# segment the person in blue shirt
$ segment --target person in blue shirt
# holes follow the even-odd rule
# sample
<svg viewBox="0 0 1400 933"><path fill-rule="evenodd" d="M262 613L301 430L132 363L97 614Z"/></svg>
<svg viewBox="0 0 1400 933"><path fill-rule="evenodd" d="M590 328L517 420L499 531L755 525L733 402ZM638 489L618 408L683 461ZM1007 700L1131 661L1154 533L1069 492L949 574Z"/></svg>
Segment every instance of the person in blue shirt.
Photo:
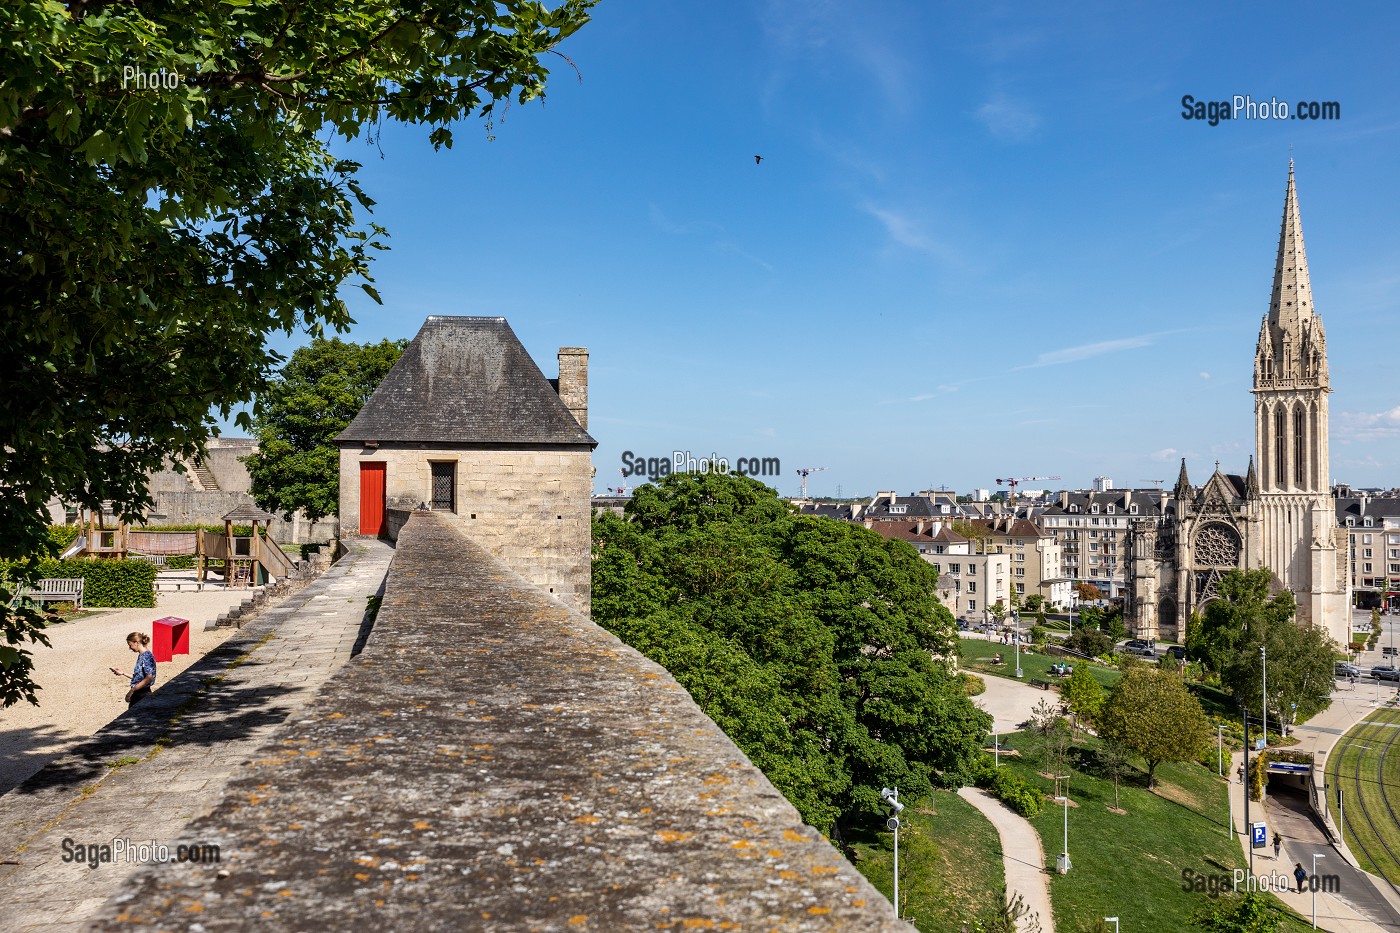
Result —
<svg viewBox="0 0 1400 933"><path fill-rule="evenodd" d="M150 694L156 678L156 663L153 655L148 649L151 637L140 632L131 632L127 638L128 648L138 655L125 698L129 708ZM124 672L116 668L108 668L117 676L127 676Z"/></svg>

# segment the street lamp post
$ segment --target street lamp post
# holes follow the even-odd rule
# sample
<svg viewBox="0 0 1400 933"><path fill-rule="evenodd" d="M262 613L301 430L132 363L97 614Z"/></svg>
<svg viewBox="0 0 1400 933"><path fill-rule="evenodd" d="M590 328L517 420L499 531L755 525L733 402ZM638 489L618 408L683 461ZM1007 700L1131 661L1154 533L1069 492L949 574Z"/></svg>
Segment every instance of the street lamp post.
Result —
<svg viewBox="0 0 1400 933"><path fill-rule="evenodd" d="M1265 748L1268 744L1267 729L1267 669L1266 646L1260 645L1261 657L1261 688L1262 726L1261 735ZM1267 799L1267 775L1261 790L1261 802Z"/></svg>
<svg viewBox="0 0 1400 933"><path fill-rule="evenodd" d="M1249 866L1250 874L1254 875L1254 849L1252 831L1252 827L1250 823L1250 797L1249 736L1248 707L1242 707L1244 739L1244 756L1242 781L1244 793L1244 819L1249 855Z"/></svg>
<svg viewBox="0 0 1400 933"><path fill-rule="evenodd" d="M1340 784L1337 788L1337 798L1339 833L1344 843L1345 841L1345 827L1343 797L1343 790ZM1362 746L1355 743L1345 743L1339 748L1354 747L1364 750L1370 750L1370 746ZM1341 773L1339 763L1338 768L1338 773L1339 779Z"/></svg>
<svg viewBox="0 0 1400 933"><path fill-rule="evenodd" d="M901 914L899 898L899 834L900 822L899 815L905 807L898 801L898 788L882 788L881 795L890 805L894 815L887 821L886 826L894 832L894 902L897 918Z"/></svg>
<svg viewBox="0 0 1400 933"><path fill-rule="evenodd" d="M999 737L998 733L994 731L993 735L994 737L994 768L999 767Z"/></svg>
<svg viewBox="0 0 1400 933"><path fill-rule="evenodd" d="M1311 877L1312 883L1312 926L1315 930L1317 926L1316 895L1318 886L1316 877L1317 867L1317 860L1320 858L1325 858L1325 854L1313 853L1313 872Z"/></svg>
<svg viewBox="0 0 1400 933"><path fill-rule="evenodd" d="M1012 616L1016 631L1015 635L1016 665L1016 677L1019 679L1023 677L1023 673L1021 665L1019 648L1020 644L1019 613L1017 610L1012 610Z"/></svg>
<svg viewBox="0 0 1400 933"><path fill-rule="evenodd" d="M1062 854L1057 865L1060 874L1066 874L1072 866L1068 850L1068 836L1067 832L1069 803L1068 788L1069 775L1056 776L1056 781L1061 780L1065 781L1062 803L1064 814L1064 829Z"/></svg>

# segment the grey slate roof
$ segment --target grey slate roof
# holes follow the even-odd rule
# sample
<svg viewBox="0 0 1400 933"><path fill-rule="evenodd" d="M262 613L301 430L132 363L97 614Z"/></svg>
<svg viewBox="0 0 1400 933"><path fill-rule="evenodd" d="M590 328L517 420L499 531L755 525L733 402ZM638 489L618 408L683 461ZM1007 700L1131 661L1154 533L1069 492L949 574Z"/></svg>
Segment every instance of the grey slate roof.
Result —
<svg viewBox="0 0 1400 933"><path fill-rule="evenodd" d="M224 516L223 521L242 522L257 521L264 522L271 521L277 517L273 514L258 508L254 505L249 503L242 503Z"/></svg>
<svg viewBox="0 0 1400 933"><path fill-rule="evenodd" d="M597 445L596 441L581 428L503 317L430 316L359 414L336 439L341 444L366 441L435 444L502 444Z"/></svg>

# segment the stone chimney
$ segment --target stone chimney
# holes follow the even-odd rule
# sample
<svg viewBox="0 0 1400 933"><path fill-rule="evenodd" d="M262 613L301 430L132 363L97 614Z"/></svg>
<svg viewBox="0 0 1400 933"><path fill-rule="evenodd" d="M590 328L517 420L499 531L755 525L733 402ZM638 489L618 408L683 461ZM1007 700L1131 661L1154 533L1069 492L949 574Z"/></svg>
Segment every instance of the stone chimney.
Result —
<svg viewBox="0 0 1400 933"><path fill-rule="evenodd" d="M588 349L581 347L561 347L558 352L559 377L557 385L559 396L581 427L586 431L588 426L587 399L588 375Z"/></svg>

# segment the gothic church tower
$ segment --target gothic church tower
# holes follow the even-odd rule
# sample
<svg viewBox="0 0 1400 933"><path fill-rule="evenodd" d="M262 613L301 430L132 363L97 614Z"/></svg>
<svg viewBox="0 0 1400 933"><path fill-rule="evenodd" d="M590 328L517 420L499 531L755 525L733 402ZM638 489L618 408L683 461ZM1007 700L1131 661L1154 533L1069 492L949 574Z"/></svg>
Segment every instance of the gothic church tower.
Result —
<svg viewBox="0 0 1400 933"><path fill-rule="evenodd" d="M1269 313L1262 323L1254 361L1255 433L1260 531L1250 565L1270 567L1281 585L1297 596L1300 622L1324 625L1338 642L1344 643L1350 629L1346 533L1337 528L1330 483L1328 443L1328 395L1331 391L1323 326L1314 306L1291 159Z"/></svg>

